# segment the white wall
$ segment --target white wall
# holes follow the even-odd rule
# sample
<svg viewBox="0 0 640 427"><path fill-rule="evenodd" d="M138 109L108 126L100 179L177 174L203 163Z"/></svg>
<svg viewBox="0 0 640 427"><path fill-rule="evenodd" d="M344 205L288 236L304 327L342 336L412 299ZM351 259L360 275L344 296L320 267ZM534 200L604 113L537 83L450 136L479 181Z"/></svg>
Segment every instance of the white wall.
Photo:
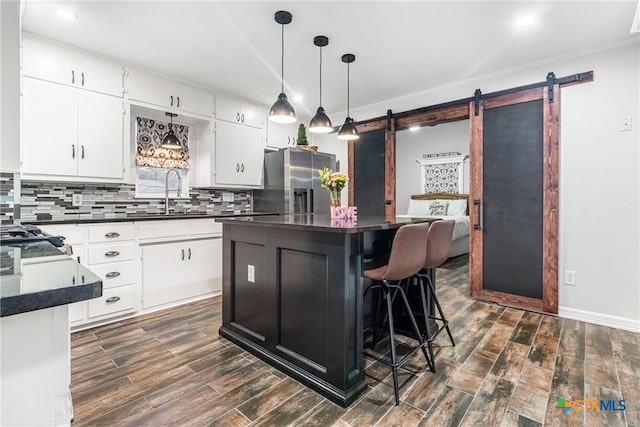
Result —
<svg viewBox="0 0 640 427"><path fill-rule="evenodd" d="M463 155L469 155L469 120L455 121L438 125L422 127L416 130L406 130L398 131L396 135L396 214L406 214L411 194L422 194L421 181L422 167L416 161L426 154L449 152L459 152ZM463 163L463 193L468 193L469 187L469 159Z"/></svg>
<svg viewBox="0 0 640 427"><path fill-rule="evenodd" d="M4 0L0 2L0 74L0 172L19 172L20 111L20 1Z"/></svg>
<svg viewBox="0 0 640 427"><path fill-rule="evenodd" d="M353 119L362 120L385 115L387 109L397 112L473 96L474 89L479 88L486 93L545 80L547 72L554 71L557 77L594 70L594 81L562 89L561 103L559 289L560 316L640 331L640 153L639 149L640 109L640 41L570 58L556 59L527 67L473 79L352 110ZM322 138L322 147L337 154L346 160L346 145L335 139L335 134ZM576 287L563 285L564 269L576 271ZM624 116L632 117L632 132L620 132L621 121Z"/></svg>

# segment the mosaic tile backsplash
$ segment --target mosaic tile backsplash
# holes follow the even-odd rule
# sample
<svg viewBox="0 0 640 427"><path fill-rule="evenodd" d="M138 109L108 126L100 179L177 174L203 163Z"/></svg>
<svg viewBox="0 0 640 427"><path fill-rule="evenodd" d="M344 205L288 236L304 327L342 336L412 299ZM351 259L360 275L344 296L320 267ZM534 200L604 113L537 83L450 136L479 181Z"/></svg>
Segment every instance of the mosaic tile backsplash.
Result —
<svg viewBox="0 0 640 427"><path fill-rule="evenodd" d="M23 180L21 190L21 222L48 220L59 220L79 218L107 218L131 214L164 214L164 199L135 199L135 185L131 184L56 183L52 182ZM191 189L188 199L171 199L171 211L193 214L252 213L251 190ZM72 195L82 193L83 205L75 208L72 204ZM222 192L233 192L234 202L222 201Z"/></svg>
<svg viewBox="0 0 640 427"><path fill-rule="evenodd" d="M13 173L0 173L0 224L12 224L15 217L14 208L16 204L14 188L15 182Z"/></svg>

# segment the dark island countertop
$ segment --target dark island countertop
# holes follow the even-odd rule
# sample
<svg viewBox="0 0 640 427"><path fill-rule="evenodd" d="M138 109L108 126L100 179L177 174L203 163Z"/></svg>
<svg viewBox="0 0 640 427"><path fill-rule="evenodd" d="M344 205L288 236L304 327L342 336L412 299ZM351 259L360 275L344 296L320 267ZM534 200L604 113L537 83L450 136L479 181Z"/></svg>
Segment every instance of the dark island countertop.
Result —
<svg viewBox="0 0 640 427"><path fill-rule="evenodd" d="M356 221L348 220L332 220L328 215L300 214L292 215L269 215L250 217L245 216L232 218L217 218L215 221L230 224L277 228L294 229L313 231L324 231L347 234L393 229L398 228L404 224L431 221L437 218L416 218L396 217L392 220L387 220L383 217L358 217Z"/></svg>
<svg viewBox="0 0 640 427"><path fill-rule="evenodd" d="M90 299L102 296L102 282L99 277L46 241L6 244L0 245L0 317L8 316L57 306Z"/></svg>
<svg viewBox="0 0 640 427"><path fill-rule="evenodd" d="M22 220L22 224L41 225L68 224L86 224L95 223L120 222L164 220L206 219L229 218L251 216L276 215L275 213L257 213L242 213L238 214L234 213L220 214L198 213L172 213L168 214L160 213L111 214L73 214L67 215L63 218L32 220Z"/></svg>

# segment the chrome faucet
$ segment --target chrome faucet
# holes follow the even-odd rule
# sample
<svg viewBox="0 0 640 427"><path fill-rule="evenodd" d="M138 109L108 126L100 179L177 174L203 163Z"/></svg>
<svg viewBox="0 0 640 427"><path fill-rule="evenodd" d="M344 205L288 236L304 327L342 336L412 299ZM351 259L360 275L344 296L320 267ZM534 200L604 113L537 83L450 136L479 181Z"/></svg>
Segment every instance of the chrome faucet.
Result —
<svg viewBox="0 0 640 427"><path fill-rule="evenodd" d="M169 186L168 184L170 172L175 172L178 179L178 186L176 190L176 197L180 198L181 194L181 189L182 185L181 180L181 176L178 168L171 168L167 173L165 179L165 214L169 215Z"/></svg>

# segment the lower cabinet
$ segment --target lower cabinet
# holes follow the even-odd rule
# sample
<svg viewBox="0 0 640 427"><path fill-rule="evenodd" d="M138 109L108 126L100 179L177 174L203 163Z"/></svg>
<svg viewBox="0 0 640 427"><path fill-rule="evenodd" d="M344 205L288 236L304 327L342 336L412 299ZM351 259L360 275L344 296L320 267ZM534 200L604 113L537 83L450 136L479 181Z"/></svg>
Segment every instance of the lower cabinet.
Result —
<svg viewBox="0 0 640 427"><path fill-rule="evenodd" d="M221 266L222 254L222 238L208 239L146 245L141 247L142 259L142 305L143 309L171 303L184 299L208 293L220 291L222 274Z"/></svg>

